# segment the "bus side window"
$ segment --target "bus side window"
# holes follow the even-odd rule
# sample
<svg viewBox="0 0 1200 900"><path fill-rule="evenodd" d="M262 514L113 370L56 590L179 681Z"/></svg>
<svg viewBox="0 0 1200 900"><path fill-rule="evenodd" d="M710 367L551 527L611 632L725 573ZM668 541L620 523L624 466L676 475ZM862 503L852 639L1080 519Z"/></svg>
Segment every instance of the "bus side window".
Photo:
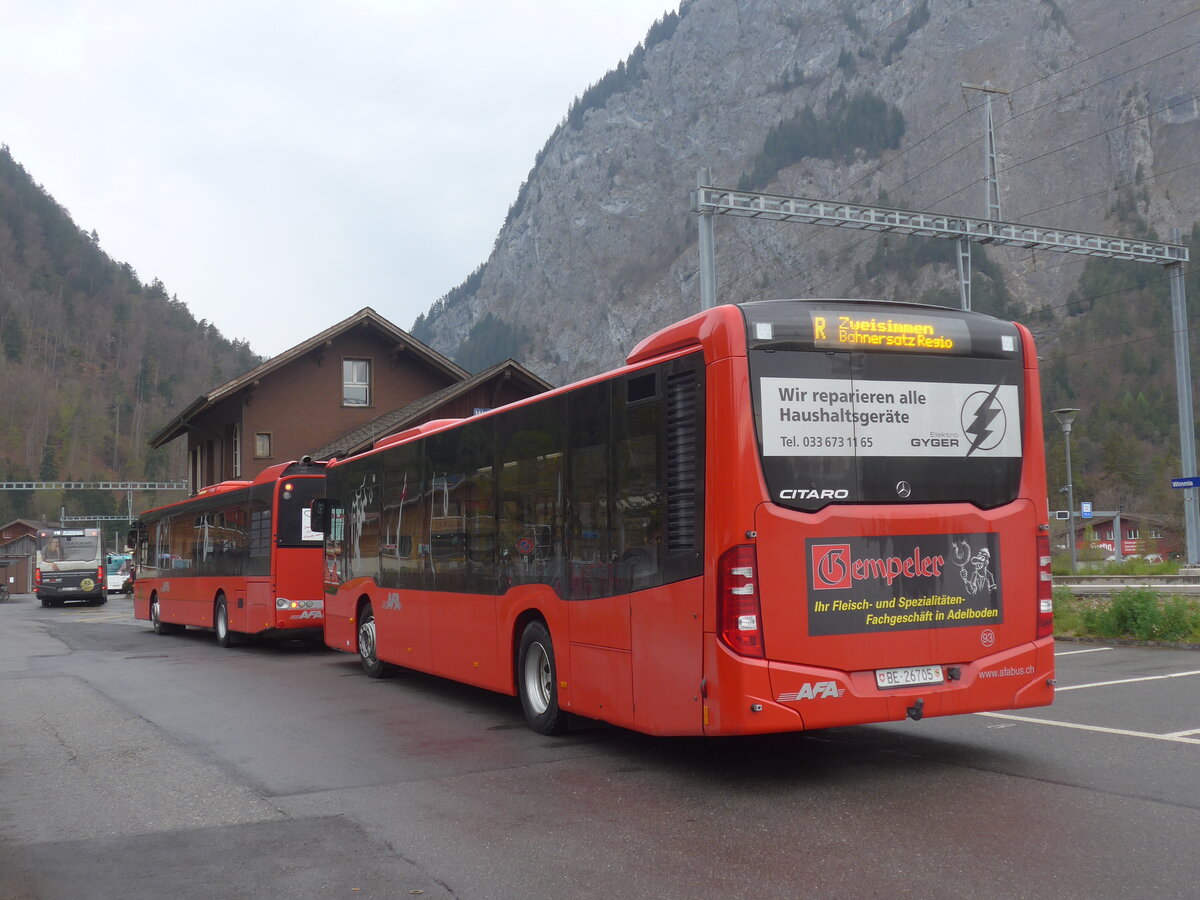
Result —
<svg viewBox="0 0 1200 900"><path fill-rule="evenodd" d="M636 590L663 584L662 564L665 546L663 525L665 484L662 441L663 423L663 407L657 383L660 373L656 370L630 376L614 386L614 459L613 548L619 590Z"/></svg>
<svg viewBox="0 0 1200 900"><path fill-rule="evenodd" d="M568 534L571 574L571 596L575 599L606 597L615 593L611 552L611 533L609 485L610 477L610 382L606 381L580 390L568 396L569 415L568 438L570 442L569 496L572 504L568 512Z"/></svg>

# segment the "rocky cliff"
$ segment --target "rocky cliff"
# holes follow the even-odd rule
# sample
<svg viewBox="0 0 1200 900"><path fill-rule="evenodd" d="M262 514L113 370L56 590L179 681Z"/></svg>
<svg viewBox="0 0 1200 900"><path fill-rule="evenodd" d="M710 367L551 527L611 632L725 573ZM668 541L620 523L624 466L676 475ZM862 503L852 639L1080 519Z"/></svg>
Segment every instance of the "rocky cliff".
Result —
<svg viewBox="0 0 1200 900"><path fill-rule="evenodd" d="M559 383L616 365L642 336L699 309L697 225L688 200L700 167L711 167L715 186L754 185L768 192L982 216L985 212L982 96L961 83L990 84L1012 92L993 101L1003 219L1126 235L1148 223L1163 240L1172 226L1190 231L1200 200L1194 149L1200 128L1195 76L1200 53L1190 44L1200 25L1192 0L888 0L685 0L679 12L658 23L628 59L581 97L547 141L481 269L420 317L413 332L449 356L491 337L541 375ZM717 302L788 296L956 297L954 244L933 241L902 274L871 262L914 249L864 232L717 218ZM1015 310L1052 305L1074 289L1082 267L1059 255L993 248L976 266L976 281L1002 281ZM855 137L854 111L874 108L894 118L891 134ZM801 139L818 131L833 143L806 146Z"/></svg>

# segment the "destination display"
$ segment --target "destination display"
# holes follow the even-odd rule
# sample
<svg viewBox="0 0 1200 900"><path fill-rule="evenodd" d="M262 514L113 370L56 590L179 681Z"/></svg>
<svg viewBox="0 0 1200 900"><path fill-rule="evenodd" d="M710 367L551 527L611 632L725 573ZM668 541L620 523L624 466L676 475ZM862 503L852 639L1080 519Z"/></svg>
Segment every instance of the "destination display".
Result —
<svg viewBox="0 0 1200 900"><path fill-rule="evenodd" d="M841 313L814 310L810 313L814 347L822 349L887 349L917 352L968 354L972 351L968 324L960 319L900 314L862 317L846 312ZM1010 345L1007 350L1015 349L1012 339L1008 338Z"/></svg>
<svg viewBox="0 0 1200 900"><path fill-rule="evenodd" d="M823 457L833 456L1019 458L1022 452L1018 388L1014 385L963 383L874 381L827 378L761 377L760 384L762 444L764 456Z"/></svg>
<svg viewBox="0 0 1200 900"><path fill-rule="evenodd" d="M989 533L807 539L806 544L809 634L821 636L999 624L1003 619L998 535Z"/></svg>

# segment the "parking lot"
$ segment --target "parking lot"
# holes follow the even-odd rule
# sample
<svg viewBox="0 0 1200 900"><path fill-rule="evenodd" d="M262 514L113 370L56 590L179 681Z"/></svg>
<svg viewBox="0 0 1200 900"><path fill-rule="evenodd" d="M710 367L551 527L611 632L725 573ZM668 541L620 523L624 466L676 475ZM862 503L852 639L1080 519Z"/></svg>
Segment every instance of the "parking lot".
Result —
<svg viewBox="0 0 1200 900"><path fill-rule="evenodd" d="M1196 651L1059 642L1056 654L1058 682L1053 714L1028 714L990 713L980 714L995 719L1128 737L1133 739L1200 745L1200 654Z"/></svg>
<svg viewBox="0 0 1200 900"><path fill-rule="evenodd" d="M28 596L0 606L0 897L6 870L20 873L30 897L218 896L262 896L291 885L290 896L331 896L320 885L351 886L358 897L425 891L427 896L557 898L569 883L577 896L741 897L845 896L1194 897L1200 869L1193 839L1200 830L1200 656L1195 650L1060 642L1058 648L1059 697L1051 707L754 738L656 739L581 720L557 739L528 732L514 699L411 673L382 683L364 678L354 657L310 648L219 648L204 631L160 637L132 617L129 598L113 597L107 606L44 609ZM305 849L302 859L274 865L283 835Z"/></svg>

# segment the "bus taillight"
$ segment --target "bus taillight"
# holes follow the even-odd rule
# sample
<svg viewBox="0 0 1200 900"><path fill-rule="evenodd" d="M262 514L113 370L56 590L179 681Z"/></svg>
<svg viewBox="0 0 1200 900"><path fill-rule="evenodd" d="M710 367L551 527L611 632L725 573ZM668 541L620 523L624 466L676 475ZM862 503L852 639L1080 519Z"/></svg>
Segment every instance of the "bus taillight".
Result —
<svg viewBox="0 0 1200 900"><path fill-rule="evenodd" d="M1038 605L1036 638L1042 638L1053 635L1053 603L1050 544L1048 535L1039 535L1036 540L1037 564L1037 599Z"/></svg>
<svg viewBox="0 0 1200 900"><path fill-rule="evenodd" d="M761 625L761 613L757 574L756 550L752 545L740 545L727 550L721 557L718 568L718 615L721 639L731 649L742 655L763 658L764 654Z"/></svg>
<svg viewBox="0 0 1200 900"><path fill-rule="evenodd" d="M42 573L40 567L35 568L34 579L35 585L40 586L42 583Z"/></svg>

